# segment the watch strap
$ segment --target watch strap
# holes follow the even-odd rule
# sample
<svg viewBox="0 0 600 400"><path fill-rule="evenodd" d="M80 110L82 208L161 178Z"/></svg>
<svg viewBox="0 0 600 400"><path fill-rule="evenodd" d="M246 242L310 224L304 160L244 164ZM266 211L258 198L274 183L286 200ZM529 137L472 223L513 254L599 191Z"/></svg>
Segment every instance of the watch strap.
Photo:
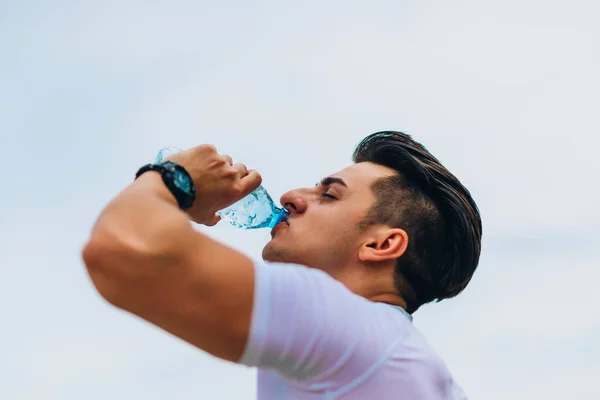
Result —
<svg viewBox="0 0 600 400"><path fill-rule="evenodd" d="M181 210L188 210L193 204L196 198L196 193L194 184L192 179L188 172L183 167L176 163L170 161L166 161L159 164L147 164L141 167L136 174L135 179L136 179L144 173L150 171L155 171L160 173L163 181L166 186L176 199Z"/></svg>

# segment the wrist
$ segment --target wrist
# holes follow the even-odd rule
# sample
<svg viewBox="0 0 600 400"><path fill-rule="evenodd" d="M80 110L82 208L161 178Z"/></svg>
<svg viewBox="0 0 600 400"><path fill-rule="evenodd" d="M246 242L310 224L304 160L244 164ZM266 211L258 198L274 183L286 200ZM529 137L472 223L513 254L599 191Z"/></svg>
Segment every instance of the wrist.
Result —
<svg viewBox="0 0 600 400"><path fill-rule="evenodd" d="M170 161L166 161L159 164L147 164L141 167L135 175L135 179L137 179L146 172L153 171L160 173L163 183L176 199L178 206L181 210L187 210L193 206L196 198L196 193L194 183L191 177L184 167L176 163Z"/></svg>
<svg viewBox="0 0 600 400"><path fill-rule="evenodd" d="M164 182L160 173L156 171L149 171L139 176L139 178L135 180L133 184L139 187L151 192L158 197L176 207L179 208L177 200L171 191L167 187Z"/></svg>

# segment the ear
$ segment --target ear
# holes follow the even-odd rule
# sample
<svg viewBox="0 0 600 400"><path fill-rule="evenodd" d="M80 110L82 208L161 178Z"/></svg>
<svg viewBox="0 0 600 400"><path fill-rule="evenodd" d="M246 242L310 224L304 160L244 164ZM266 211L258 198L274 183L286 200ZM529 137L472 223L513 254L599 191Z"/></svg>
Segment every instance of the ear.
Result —
<svg viewBox="0 0 600 400"><path fill-rule="evenodd" d="M376 262L396 259L402 256L406 251L408 244L408 234L403 230L398 228L390 229L389 227L385 227L374 232L360 248L358 258L364 262Z"/></svg>

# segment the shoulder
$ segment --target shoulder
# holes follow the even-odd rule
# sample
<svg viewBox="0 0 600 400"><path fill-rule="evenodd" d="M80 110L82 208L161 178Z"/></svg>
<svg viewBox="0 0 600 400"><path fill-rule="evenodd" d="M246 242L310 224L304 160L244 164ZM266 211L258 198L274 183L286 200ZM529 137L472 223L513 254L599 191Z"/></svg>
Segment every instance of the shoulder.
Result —
<svg viewBox="0 0 600 400"><path fill-rule="evenodd" d="M455 384L442 359L413 324L410 316L402 310L390 305L372 302L351 292L345 285L322 271L299 265L256 262L256 294L252 338L247 349L247 359L261 360L252 365L274 369L290 384L302 390L313 392L329 391L339 393L368 390L377 391L381 385L415 394L416 398L445 398Z"/></svg>
<svg viewBox="0 0 600 400"><path fill-rule="evenodd" d="M281 369L291 371L285 376L297 381L318 383L328 382L330 389L344 385L381 360L390 350L398 340L402 340L411 322L404 312L385 304L372 302L351 292L345 285L322 271L299 265L255 262L256 284L251 337L243 363L247 363L249 359L260 359L262 365L269 365L269 358L284 360L294 365L292 369L280 362Z"/></svg>
<svg viewBox="0 0 600 400"><path fill-rule="evenodd" d="M452 375L441 356L437 352L430 344L425 337L415 326L411 326L406 332L404 340L400 341L390 355L388 361L388 368L396 369L398 373L411 381L415 391L422 391L429 394L431 398L447 398L446 396L458 387L454 381Z"/></svg>
<svg viewBox="0 0 600 400"><path fill-rule="evenodd" d="M278 302L278 307L289 306L287 310L289 316L297 309L299 303L306 307L312 305L313 318L326 317L341 324L360 324L370 328L380 328L397 333L397 329L403 329L405 324L411 324L411 318L405 311L383 303L375 303L354 293L341 282L337 280L324 271L297 264L275 263L270 263L262 261L255 261L255 305ZM364 325L367 320L377 325Z"/></svg>

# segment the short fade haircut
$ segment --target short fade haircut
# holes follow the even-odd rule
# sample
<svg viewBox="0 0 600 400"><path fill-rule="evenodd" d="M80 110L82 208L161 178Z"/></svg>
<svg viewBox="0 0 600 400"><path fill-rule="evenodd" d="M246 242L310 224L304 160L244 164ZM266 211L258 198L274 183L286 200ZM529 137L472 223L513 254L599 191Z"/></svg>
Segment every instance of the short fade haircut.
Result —
<svg viewBox="0 0 600 400"><path fill-rule="evenodd" d="M369 135L359 143L351 157L355 163L370 162L394 169L399 174L374 181L371 187L377 199L360 225L361 229L374 224L382 224L405 230L408 235L408 246L405 254L398 258L395 273L395 286L407 303L407 311L412 314L423 304L456 296L467 286L477 267L481 250L482 223L479 211L469 192L454 175L449 172L424 146L412 139L411 135L394 131L383 131Z"/></svg>

